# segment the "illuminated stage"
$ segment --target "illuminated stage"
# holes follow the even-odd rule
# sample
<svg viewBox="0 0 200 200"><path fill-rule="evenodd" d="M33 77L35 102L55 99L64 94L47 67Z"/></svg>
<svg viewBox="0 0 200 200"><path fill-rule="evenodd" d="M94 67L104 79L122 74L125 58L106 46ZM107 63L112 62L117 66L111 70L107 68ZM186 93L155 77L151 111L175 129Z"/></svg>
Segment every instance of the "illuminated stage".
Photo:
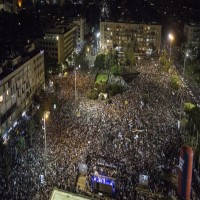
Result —
<svg viewBox="0 0 200 200"><path fill-rule="evenodd" d="M102 192L109 195L114 195L115 193L115 180L113 178L105 176L99 175L94 175L94 174L90 177L92 177L92 186L93 190L98 192Z"/></svg>
<svg viewBox="0 0 200 200"><path fill-rule="evenodd" d="M106 195L105 196L113 198L115 197L118 189L116 188L117 182L120 180L117 180L118 175L116 174L123 173L121 169L125 169L125 165L124 163L112 158L106 158L102 156L96 155L92 157L92 162L88 162L87 161L89 172L90 170L90 180L92 192L97 194L97 193L102 196ZM91 159L90 158L86 159L89 161Z"/></svg>

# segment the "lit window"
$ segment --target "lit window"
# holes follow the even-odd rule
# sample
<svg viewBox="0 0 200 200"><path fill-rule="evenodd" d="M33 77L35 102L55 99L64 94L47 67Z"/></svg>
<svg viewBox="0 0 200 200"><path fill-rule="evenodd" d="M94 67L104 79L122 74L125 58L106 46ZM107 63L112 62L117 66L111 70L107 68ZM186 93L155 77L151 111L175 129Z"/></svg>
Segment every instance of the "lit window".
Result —
<svg viewBox="0 0 200 200"><path fill-rule="evenodd" d="M111 30L109 29L111 28L107 28L107 31Z"/></svg>
<svg viewBox="0 0 200 200"><path fill-rule="evenodd" d="M109 43L109 40L107 40L107 43Z"/></svg>
<svg viewBox="0 0 200 200"><path fill-rule="evenodd" d="M3 102L3 95L1 95L0 98L0 103Z"/></svg>
<svg viewBox="0 0 200 200"><path fill-rule="evenodd" d="M113 34L113 32L111 32L111 37Z"/></svg>

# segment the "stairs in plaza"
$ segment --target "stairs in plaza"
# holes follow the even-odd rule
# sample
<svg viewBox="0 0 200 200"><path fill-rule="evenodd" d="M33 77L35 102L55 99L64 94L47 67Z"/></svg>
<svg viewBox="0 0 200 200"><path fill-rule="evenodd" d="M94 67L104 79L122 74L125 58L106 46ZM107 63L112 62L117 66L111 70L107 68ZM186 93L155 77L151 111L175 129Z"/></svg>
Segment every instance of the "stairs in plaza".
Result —
<svg viewBox="0 0 200 200"><path fill-rule="evenodd" d="M80 186L80 190L84 191L85 189L86 181L86 177L87 176L83 175L80 174L78 178L77 185L77 187Z"/></svg>

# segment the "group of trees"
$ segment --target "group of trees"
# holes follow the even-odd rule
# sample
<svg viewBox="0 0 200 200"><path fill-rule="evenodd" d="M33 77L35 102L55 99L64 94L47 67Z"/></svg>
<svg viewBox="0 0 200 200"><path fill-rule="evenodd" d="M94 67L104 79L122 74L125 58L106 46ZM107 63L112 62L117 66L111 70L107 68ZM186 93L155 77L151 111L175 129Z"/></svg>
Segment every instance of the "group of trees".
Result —
<svg viewBox="0 0 200 200"><path fill-rule="evenodd" d="M165 51L163 51L161 55L159 60L160 62L160 70L165 72L169 72L172 67L173 63L173 60L169 60L168 55L167 57L167 52Z"/></svg>
<svg viewBox="0 0 200 200"><path fill-rule="evenodd" d="M188 145L191 146L194 152L194 165L195 167L199 172L200 168L200 108L194 104L189 102L184 104L184 111L186 115L185 116L182 121L184 122L183 126L184 130L183 132L185 137L183 138L185 138L184 142Z"/></svg>
<svg viewBox="0 0 200 200"><path fill-rule="evenodd" d="M97 70L103 72L104 70L107 74L111 74L115 76L121 76L126 72L125 67L126 65L131 66L132 70L133 69L136 62L136 60L134 52L134 46L129 44L125 47L123 52L120 52L114 49L109 49L107 53L101 53L97 55L95 60L94 65ZM87 94L87 97L91 99L97 99L99 94L102 93L108 93L109 98L110 97L117 94L122 92L123 88L121 85L115 83L109 84L108 85L107 81L103 81L101 82L95 83L94 88L90 90Z"/></svg>
<svg viewBox="0 0 200 200"><path fill-rule="evenodd" d="M111 74L120 75L123 73L123 66L125 66L130 65L133 69L136 62L136 60L133 46L131 45L127 45L124 50L124 52L120 52L114 49L110 49L107 53L102 53L97 55L94 65L98 70L103 70L110 71Z"/></svg>
<svg viewBox="0 0 200 200"><path fill-rule="evenodd" d="M197 54L191 57L192 51L189 53L189 57L186 58L185 62L186 62L185 66L186 66L185 68L186 76L192 80L192 82L195 82L199 87L200 83L200 66L199 68L200 62L200 55ZM182 63L184 62L183 60L185 59L182 59Z"/></svg>
<svg viewBox="0 0 200 200"><path fill-rule="evenodd" d="M190 83L193 84L197 84L199 87L200 83L200 66L199 68L200 62L200 45L197 46L192 44L188 46L188 47L178 51L177 53L176 60L176 61L182 65L184 65L184 59L185 61L185 77L186 75L189 80L190 78ZM186 55L187 53L187 57Z"/></svg>
<svg viewBox="0 0 200 200"><path fill-rule="evenodd" d="M105 82L101 82L103 83L95 83L94 89L93 87L90 91L87 92L87 96L89 99L93 99L94 100L98 99L98 98L100 94L100 99L105 99L104 95L103 94L103 93L107 93L108 95L108 103L111 102L109 98L117 94L122 93L123 89L124 88L120 85L115 83L113 84L109 84L109 85Z"/></svg>
<svg viewBox="0 0 200 200"><path fill-rule="evenodd" d="M192 122L195 126L195 127L200 133L200 108L194 104L189 102L188 102L184 104L184 111L186 115L186 117L187 123L184 125L188 126L189 122L189 121L193 121Z"/></svg>
<svg viewBox="0 0 200 200"><path fill-rule="evenodd" d="M197 103L186 102L188 103L184 103L184 114L182 119L181 120L182 130L183 128L184 141L185 143L193 148L194 154L194 162L195 168L199 170L200 168L200 144L199 146L200 139L199 141L200 135L199 136L200 130L200 108L195 104ZM178 52L180 53L177 62L178 62L183 66L185 63L185 78L188 79L191 85L196 88L196 84L199 85L200 83L200 70L199 66L200 52L200 47L195 47L190 46L189 49ZM186 58L185 52L187 51L188 55Z"/></svg>
<svg viewBox="0 0 200 200"><path fill-rule="evenodd" d="M136 60L134 51L134 47L130 44L128 44L125 49L125 54L126 64L131 66L133 68L136 63Z"/></svg>
<svg viewBox="0 0 200 200"><path fill-rule="evenodd" d="M170 81L170 85L172 89L176 91L180 88L181 84L181 80L179 76L175 73L175 74L172 75Z"/></svg>
<svg viewBox="0 0 200 200"><path fill-rule="evenodd" d="M184 102L184 114L182 115L181 122L181 128L183 136L184 143L192 147L195 154L194 162L197 169L199 170L200 168L200 144L199 146L200 138L200 109L196 104L189 102ZM181 52L182 53L179 57L179 61L183 67L184 63L185 65L185 75L190 82L192 85L194 80L197 84L200 84L200 76L199 59L197 59L198 55L200 55L196 52L193 57L189 56L186 58L184 54ZM180 77L177 73L173 66L173 60L169 60L167 56L167 53L164 51L160 57L160 63L159 68L161 73L163 72L167 72L170 76L170 80L169 84L174 91L178 91L180 88L182 84L181 78ZM194 50L197 51L197 49ZM190 53L192 52L191 50Z"/></svg>
<svg viewBox="0 0 200 200"><path fill-rule="evenodd" d="M164 72L169 74L170 76L170 80L169 84L174 91L176 91L180 88L181 84L181 80L173 66L173 60L168 58L167 52L165 51L164 50L159 59L160 64L159 66L159 70L161 73Z"/></svg>

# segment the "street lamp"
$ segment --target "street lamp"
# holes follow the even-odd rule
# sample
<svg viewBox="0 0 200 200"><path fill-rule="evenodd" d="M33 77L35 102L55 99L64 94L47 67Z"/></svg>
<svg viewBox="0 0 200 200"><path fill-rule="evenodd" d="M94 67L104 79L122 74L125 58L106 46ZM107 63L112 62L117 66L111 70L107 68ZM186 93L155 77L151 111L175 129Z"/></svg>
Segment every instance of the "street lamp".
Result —
<svg viewBox="0 0 200 200"><path fill-rule="evenodd" d="M186 58L190 56L189 55L187 52L184 54L184 61L183 74L183 80L185 76L185 68L186 62Z"/></svg>
<svg viewBox="0 0 200 200"><path fill-rule="evenodd" d="M77 88L76 83L76 79L77 81L76 74L76 70L80 68L80 64L79 66L75 68L75 102L77 99L77 89L76 86Z"/></svg>
<svg viewBox="0 0 200 200"><path fill-rule="evenodd" d="M168 37L170 41L170 52L169 61L171 58L171 49L172 43L174 39L174 36L170 33L168 36Z"/></svg>
<svg viewBox="0 0 200 200"><path fill-rule="evenodd" d="M99 31L96 35L97 39L98 38L100 37L100 33Z"/></svg>
<svg viewBox="0 0 200 200"><path fill-rule="evenodd" d="M100 33L99 31L96 35L97 41L97 50L99 50L99 43L100 37Z"/></svg>
<svg viewBox="0 0 200 200"><path fill-rule="evenodd" d="M46 156L47 152L47 147L46 142L47 144L46 137L46 120L48 119L50 112L48 111L44 111L43 122L44 122L43 126L44 124L43 130L44 128L44 134L45 146L44 150L45 164L45 177L46 175L46 158L47 154Z"/></svg>

